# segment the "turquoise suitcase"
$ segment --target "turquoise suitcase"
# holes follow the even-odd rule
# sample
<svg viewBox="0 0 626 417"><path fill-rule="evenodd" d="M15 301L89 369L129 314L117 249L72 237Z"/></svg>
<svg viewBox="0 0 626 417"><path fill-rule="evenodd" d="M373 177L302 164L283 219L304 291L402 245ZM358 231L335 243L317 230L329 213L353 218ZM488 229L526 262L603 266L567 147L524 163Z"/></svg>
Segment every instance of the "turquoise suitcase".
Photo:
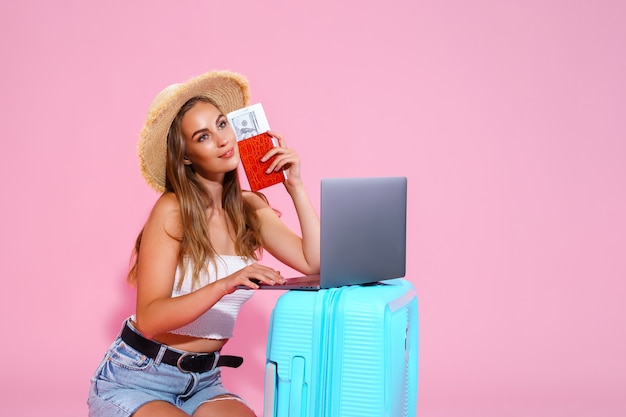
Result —
<svg viewBox="0 0 626 417"><path fill-rule="evenodd" d="M416 416L418 371L418 319L416 290L406 279L394 279L373 285L351 286L315 291L289 291L280 296L272 312L267 346L264 403L264 417L412 417Z"/></svg>

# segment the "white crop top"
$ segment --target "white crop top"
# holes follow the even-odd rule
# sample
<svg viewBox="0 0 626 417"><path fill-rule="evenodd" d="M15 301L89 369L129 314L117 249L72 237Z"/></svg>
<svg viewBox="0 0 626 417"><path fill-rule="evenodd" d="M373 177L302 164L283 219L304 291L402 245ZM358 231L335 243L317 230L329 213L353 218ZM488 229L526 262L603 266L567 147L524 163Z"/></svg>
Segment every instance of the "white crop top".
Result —
<svg viewBox="0 0 626 417"><path fill-rule="evenodd" d="M210 309L194 321L185 326L171 331L171 333L210 339L227 339L232 337L237 316L242 305L253 295L254 291L246 290L235 290L234 292L225 296ZM209 265L207 274L201 275L198 288L204 287L210 283L223 278L237 271L254 262L238 256L221 255L216 259L217 267L217 276L214 276L215 270L213 266ZM172 296L177 297L192 292L192 269L187 267L186 276L179 291L177 287L180 280L179 269L177 268Z"/></svg>

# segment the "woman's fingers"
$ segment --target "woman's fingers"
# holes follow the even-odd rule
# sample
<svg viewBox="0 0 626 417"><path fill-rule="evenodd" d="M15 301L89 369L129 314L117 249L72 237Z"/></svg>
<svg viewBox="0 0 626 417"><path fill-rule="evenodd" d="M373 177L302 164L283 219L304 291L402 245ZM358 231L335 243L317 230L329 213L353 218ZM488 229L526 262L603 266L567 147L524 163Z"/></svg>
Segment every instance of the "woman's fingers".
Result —
<svg viewBox="0 0 626 417"><path fill-rule="evenodd" d="M235 281L239 281L236 285L245 285L254 289L258 288L260 284L272 285L281 284L285 282L284 278L280 274L280 273L271 268L257 264L253 264L240 271Z"/></svg>

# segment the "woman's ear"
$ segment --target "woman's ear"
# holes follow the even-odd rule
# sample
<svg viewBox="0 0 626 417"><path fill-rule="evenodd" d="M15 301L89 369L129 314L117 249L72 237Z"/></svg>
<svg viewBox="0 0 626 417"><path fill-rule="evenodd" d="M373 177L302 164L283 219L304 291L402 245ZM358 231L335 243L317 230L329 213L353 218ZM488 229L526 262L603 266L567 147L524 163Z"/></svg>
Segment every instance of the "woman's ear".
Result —
<svg viewBox="0 0 626 417"><path fill-rule="evenodd" d="M183 159L184 164L187 165L191 165L192 163L191 161L187 156L186 154Z"/></svg>

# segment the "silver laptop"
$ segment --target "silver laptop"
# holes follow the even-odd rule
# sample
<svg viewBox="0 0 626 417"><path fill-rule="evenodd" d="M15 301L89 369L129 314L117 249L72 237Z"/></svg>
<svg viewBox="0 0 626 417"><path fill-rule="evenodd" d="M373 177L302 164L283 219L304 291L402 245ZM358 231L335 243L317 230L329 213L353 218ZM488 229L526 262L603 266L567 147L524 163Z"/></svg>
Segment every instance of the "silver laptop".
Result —
<svg viewBox="0 0 626 417"><path fill-rule="evenodd" d="M370 284L389 279L404 277L406 264L406 231L407 177L374 177L372 178L329 178L321 180L321 209L320 213L321 231L321 261L320 274L286 279L286 284L273 286L260 284L260 289L286 290L315 290L352 285Z"/></svg>

